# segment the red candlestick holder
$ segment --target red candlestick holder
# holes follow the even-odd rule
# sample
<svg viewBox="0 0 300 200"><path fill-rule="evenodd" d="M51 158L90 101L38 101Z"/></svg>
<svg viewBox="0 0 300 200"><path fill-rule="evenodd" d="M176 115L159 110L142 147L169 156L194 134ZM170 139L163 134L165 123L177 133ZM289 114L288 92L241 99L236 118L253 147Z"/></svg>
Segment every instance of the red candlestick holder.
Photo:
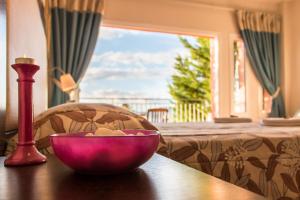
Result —
<svg viewBox="0 0 300 200"><path fill-rule="evenodd" d="M19 125L18 140L17 146L15 150L4 162L5 166L17 166L38 164L46 162L46 157L37 150L35 146L35 142L33 139L33 125L32 121L33 117L32 112L32 85L34 82L33 75L39 70L39 66L32 64L20 63L18 64L13 64L12 67L18 74L18 90L19 114L18 121Z"/></svg>

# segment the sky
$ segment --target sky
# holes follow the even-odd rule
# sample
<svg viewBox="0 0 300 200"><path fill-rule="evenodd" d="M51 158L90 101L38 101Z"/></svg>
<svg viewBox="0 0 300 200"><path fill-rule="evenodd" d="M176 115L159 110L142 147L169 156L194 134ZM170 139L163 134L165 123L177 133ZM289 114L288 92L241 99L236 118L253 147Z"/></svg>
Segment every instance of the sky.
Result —
<svg viewBox="0 0 300 200"><path fill-rule="evenodd" d="M150 32L102 27L101 26L100 32L92 60L84 77L80 84L81 91L80 95L82 98L87 97L96 97L117 98L121 97L132 98L171 98L168 89L168 85L171 81L171 76L174 72L174 64L175 58L178 54L183 55L189 54L184 48L178 39L178 35L162 33ZM192 36L187 38L193 40Z"/></svg>

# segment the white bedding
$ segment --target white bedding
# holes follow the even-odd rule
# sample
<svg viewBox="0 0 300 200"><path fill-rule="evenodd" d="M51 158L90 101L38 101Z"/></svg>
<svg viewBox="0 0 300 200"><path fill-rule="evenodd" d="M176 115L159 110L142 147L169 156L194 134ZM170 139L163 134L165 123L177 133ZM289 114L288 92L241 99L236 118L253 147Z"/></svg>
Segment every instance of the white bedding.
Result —
<svg viewBox="0 0 300 200"><path fill-rule="evenodd" d="M225 124L209 122L204 122L200 123L199 122L195 123L162 123L154 124L159 130L162 135L175 136L203 135L228 135L243 134L258 135L263 136L267 134L270 136L273 135L275 136L279 134L281 135L298 134L300 135L300 127L275 127L265 126L260 123L227 123Z"/></svg>

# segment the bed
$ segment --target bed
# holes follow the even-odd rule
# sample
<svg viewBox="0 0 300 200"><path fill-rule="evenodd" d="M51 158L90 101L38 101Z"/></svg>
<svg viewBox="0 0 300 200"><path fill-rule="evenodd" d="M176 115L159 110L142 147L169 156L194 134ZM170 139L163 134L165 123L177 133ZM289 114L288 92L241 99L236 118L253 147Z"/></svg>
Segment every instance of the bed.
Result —
<svg viewBox="0 0 300 200"><path fill-rule="evenodd" d="M292 199L299 197L300 185L300 127L267 127L257 123L222 124L208 123L169 123L167 124L156 124L162 135L162 139L158 151L162 155L219 178L274 200L281 199Z"/></svg>
<svg viewBox="0 0 300 200"><path fill-rule="evenodd" d="M162 155L224 180L275 200L279 199L284 200L294 199L299 196L300 186L300 127L264 127L257 123L233 124L195 123L167 123L165 124L156 124L157 128L161 131L162 135L158 151ZM49 135L56 133L64 133L86 131L92 131L100 127L104 127L112 129L145 129L152 130L156 128L144 118L128 111L128 110L105 104L81 104L65 104L51 108L37 116L34 121L34 136L37 148L44 154L48 154L53 152L49 141ZM17 134L7 142L6 154L9 154L15 147L17 139Z"/></svg>

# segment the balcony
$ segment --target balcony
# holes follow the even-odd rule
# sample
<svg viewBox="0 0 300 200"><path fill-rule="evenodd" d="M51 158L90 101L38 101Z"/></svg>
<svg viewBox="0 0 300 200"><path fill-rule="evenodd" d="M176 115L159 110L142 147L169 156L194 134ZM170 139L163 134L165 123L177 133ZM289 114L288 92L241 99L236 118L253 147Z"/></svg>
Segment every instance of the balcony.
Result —
<svg viewBox="0 0 300 200"><path fill-rule="evenodd" d="M80 99L80 103L104 103L111 104L117 106L124 107L135 113L147 118L148 109L161 108L167 109L167 114L161 122L170 122L174 123L187 122L203 122L208 121L212 118L210 113L206 114L204 105L197 103L177 103L169 99L147 98L102 98L88 97L84 97ZM152 118L148 119L153 122Z"/></svg>

